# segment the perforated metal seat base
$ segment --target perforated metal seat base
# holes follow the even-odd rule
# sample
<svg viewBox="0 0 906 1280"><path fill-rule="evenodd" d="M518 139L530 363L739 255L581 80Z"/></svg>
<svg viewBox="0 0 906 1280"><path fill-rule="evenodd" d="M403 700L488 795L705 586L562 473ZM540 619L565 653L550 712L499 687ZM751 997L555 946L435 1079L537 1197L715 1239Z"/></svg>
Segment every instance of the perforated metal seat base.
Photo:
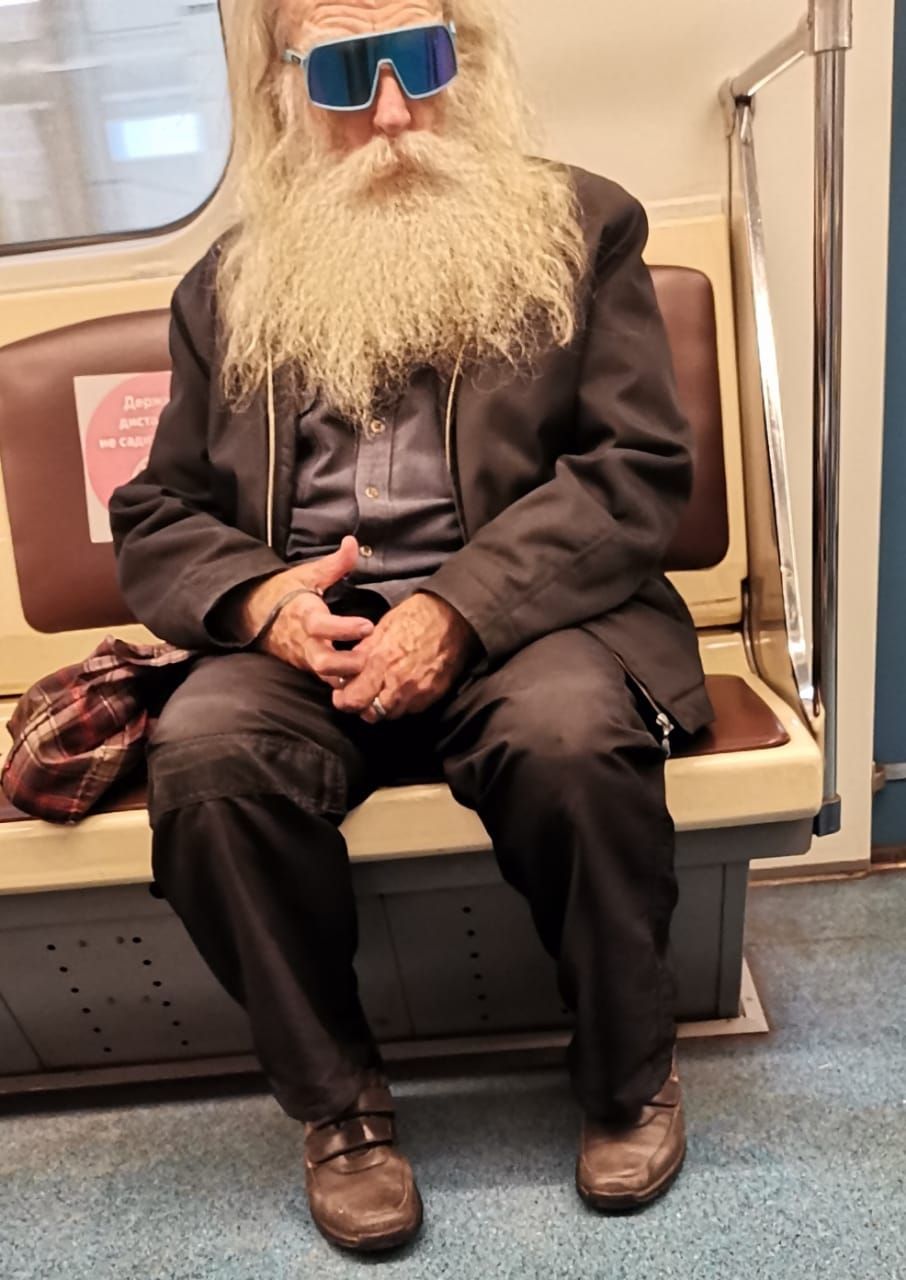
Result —
<svg viewBox="0 0 906 1280"><path fill-rule="evenodd" d="M174 913L145 886L0 896L0 1077L128 1065L192 1062L249 1054L251 1045L245 1014L216 985ZM379 1039L417 1049L418 1042L565 1030L571 1021L557 994L552 963L540 947L523 900L502 882L491 854L468 854L398 863L362 863L355 867L361 929L359 972L364 1003ZM717 831L681 837L678 855L681 897L673 929L681 1018L699 1020L734 1016L739 1010L748 857L770 849L799 853L810 837L808 823L754 830L729 851Z"/></svg>

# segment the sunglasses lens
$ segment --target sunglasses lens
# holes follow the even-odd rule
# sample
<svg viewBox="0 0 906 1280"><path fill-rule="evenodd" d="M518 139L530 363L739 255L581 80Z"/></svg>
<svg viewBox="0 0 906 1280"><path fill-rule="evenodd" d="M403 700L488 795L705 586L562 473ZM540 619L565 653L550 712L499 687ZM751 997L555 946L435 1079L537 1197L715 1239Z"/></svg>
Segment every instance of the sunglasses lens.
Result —
<svg viewBox="0 0 906 1280"><path fill-rule="evenodd" d="M316 105L337 109L352 109L365 107L371 99L377 61L377 51L371 40L360 40L319 47L312 50L308 66L308 83L311 100Z"/></svg>
<svg viewBox="0 0 906 1280"><path fill-rule="evenodd" d="M455 50L450 32L441 26L412 31L399 31L387 37L387 46L383 56L392 58L393 64L407 94L414 97L423 97L437 92L451 82L457 71Z"/></svg>
<svg viewBox="0 0 906 1280"><path fill-rule="evenodd" d="M423 97L437 92L452 81L458 71L453 39L448 29L439 26L409 31L405 30L320 46L313 49L308 60L308 85L311 101L318 106L334 109L358 109L368 106L372 98L377 68L384 59L392 62L404 90L410 97Z"/></svg>

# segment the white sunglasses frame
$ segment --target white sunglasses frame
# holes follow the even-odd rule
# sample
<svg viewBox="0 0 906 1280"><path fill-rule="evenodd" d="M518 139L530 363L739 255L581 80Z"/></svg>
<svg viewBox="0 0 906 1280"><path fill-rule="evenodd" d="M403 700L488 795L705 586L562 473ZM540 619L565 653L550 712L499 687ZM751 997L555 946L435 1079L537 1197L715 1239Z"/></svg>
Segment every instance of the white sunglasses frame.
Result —
<svg viewBox="0 0 906 1280"><path fill-rule="evenodd" d="M369 110L373 105L378 93L381 69L385 66L390 67L404 96L413 101L425 100L441 93L458 77L459 69L455 22L444 23L419 24L415 26L396 28L390 31L372 33L373 36L385 36L408 31L430 30L441 28L448 32L453 43L456 68L454 75L446 84L425 94L411 94L405 87L391 58L381 59L376 65L371 95L367 103L360 106L341 107L331 106L316 102L311 93L309 62L312 54L319 49L369 39L371 36L354 36L320 42L304 53L290 47L286 48L281 56L281 61L299 68L305 73L306 91L312 104L323 110L341 113L348 113Z"/></svg>

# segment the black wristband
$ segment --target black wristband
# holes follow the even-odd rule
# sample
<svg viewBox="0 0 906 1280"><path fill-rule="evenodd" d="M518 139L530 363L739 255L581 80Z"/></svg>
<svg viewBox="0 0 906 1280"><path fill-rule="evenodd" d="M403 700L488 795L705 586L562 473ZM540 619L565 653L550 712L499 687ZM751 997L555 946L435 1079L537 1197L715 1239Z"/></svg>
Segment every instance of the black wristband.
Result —
<svg viewBox="0 0 906 1280"><path fill-rule="evenodd" d="M246 648L253 647L261 642L272 628L283 609L294 599L304 594L311 594L323 599L323 592L317 588L302 586L293 589L288 592L275 603L261 627L253 638L247 642Z"/></svg>

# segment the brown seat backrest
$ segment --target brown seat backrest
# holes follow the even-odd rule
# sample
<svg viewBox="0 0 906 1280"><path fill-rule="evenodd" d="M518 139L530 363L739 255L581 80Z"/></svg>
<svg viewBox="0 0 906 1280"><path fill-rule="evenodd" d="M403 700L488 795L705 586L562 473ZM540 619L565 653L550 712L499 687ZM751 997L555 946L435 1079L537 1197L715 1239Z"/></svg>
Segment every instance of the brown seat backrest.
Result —
<svg viewBox="0 0 906 1280"><path fill-rule="evenodd" d="M133 620L117 586L112 544L90 542L73 379L83 375L153 372L169 369L166 311L148 311L88 321L28 338L0 350L0 453L22 609L29 626L41 632L55 632L121 625ZM702 273L681 267L654 267L653 276L673 352L681 403L693 426L696 452L695 488L667 560L669 569L703 569L719 562L727 548L727 507L713 295L709 281Z"/></svg>
<svg viewBox="0 0 906 1280"><path fill-rule="evenodd" d="M701 272L684 267L654 266L652 274L672 353L680 403L690 422L693 434L695 463L693 491L666 557L666 567L669 571L707 569L719 563L728 551L729 529L714 292L709 279Z"/></svg>
<svg viewBox="0 0 906 1280"><path fill-rule="evenodd" d="M95 319L30 337L0 350L0 454L22 610L30 626L39 631L52 632L121 625L133 620L117 586L112 543L90 542L80 440L74 390L74 377L165 370L170 368L167 312L155 310Z"/></svg>

